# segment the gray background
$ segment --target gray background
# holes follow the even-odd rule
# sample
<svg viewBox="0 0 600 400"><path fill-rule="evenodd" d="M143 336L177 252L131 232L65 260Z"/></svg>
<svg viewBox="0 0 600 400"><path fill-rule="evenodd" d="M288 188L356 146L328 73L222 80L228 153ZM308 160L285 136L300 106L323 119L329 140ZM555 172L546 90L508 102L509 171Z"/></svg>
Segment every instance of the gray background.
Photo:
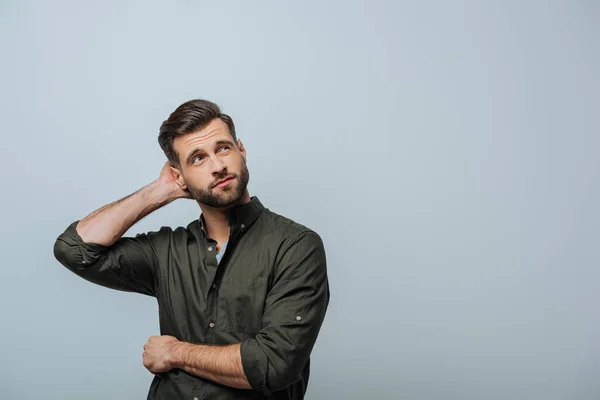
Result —
<svg viewBox="0 0 600 400"><path fill-rule="evenodd" d="M97 287L72 275L53 258L53 240L70 222L155 180L165 159L157 144L158 126L178 104L193 97L218 101L234 118L248 152L252 191L271 209L318 230L327 244L332 295L331 307L315 351L308 399L600 399L600 279L598 241L599 211L599 3L594 1L455 2L333 1L10 1L0 2L0 95L2 182L0 300L3 305L0 354L0 399L143 399L152 378L141 363L142 345L159 330L154 299ZM198 206L182 199L154 213L133 227L129 233L185 224L198 217Z"/></svg>

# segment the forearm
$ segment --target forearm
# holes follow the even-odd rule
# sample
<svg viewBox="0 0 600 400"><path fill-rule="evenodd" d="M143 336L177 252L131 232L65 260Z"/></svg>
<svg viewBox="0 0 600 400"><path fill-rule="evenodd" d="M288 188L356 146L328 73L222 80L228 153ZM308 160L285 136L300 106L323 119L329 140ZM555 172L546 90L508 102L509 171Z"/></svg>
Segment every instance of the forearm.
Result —
<svg viewBox="0 0 600 400"><path fill-rule="evenodd" d="M173 367L182 369L192 374L215 382L224 385L240 389L251 389L243 369L240 352L240 345L236 344L223 346L199 345L180 342L178 349L174 352Z"/></svg>
<svg viewBox="0 0 600 400"><path fill-rule="evenodd" d="M104 206L88 215L79 222L76 228L78 233L84 241L109 246L115 242L134 224L150 213L163 206L169 203L175 199L157 180L124 198Z"/></svg>

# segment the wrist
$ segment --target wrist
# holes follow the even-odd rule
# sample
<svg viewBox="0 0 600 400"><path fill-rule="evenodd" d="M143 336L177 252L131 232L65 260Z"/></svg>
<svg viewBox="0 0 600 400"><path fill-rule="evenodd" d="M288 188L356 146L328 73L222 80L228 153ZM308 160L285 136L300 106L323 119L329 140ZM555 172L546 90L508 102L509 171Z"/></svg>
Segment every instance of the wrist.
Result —
<svg viewBox="0 0 600 400"><path fill-rule="evenodd" d="M185 366L184 354L188 345L187 343L178 341L178 342L174 343L173 347L169 355L169 362L172 368L183 369Z"/></svg>
<svg viewBox="0 0 600 400"><path fill-rule="evenodd" d="M177 198L176 191L173 190L173 188L159 180L156 180L150 184L145 187L146 191L146 195L149 201L154 204L164 205L169 203L173 201Z"/></svg>

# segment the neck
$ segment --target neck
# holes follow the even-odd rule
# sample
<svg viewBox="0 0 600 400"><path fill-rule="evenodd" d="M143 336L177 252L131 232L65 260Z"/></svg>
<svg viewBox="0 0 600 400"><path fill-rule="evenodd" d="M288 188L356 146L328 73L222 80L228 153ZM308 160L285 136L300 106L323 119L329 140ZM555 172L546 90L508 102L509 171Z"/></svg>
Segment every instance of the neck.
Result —
<svg viewBox="0 0 600 400"><path fill-rule="evenodd" d="M246 190L245 194L239 201L227 208L217 208L205 205L206 204L199 204L203 215L208 236L220 243L225 242L229 237L230 231L229 222L229 218L231 210L234 206L245 204L251 201L251 199L248 191Z"/></svg>

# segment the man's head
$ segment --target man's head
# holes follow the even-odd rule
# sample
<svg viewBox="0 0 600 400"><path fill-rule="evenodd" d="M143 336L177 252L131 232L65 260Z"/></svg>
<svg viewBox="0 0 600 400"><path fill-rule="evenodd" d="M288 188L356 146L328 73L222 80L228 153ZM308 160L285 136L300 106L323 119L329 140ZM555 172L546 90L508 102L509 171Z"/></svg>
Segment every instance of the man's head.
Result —
<svg viewBox="0 0 600 400"><path fill-rule="evenodd" d="M204 100L191 100L178 107L161 126L158 140L161 147L172 165L172 170L179 185L188 190L199 203L218 208L228 207L237 203L245 196L249 178L249 174L246 164L246 152L240 140L236 139L235 127L232 118L222 113L217 104Z"/></svg>

